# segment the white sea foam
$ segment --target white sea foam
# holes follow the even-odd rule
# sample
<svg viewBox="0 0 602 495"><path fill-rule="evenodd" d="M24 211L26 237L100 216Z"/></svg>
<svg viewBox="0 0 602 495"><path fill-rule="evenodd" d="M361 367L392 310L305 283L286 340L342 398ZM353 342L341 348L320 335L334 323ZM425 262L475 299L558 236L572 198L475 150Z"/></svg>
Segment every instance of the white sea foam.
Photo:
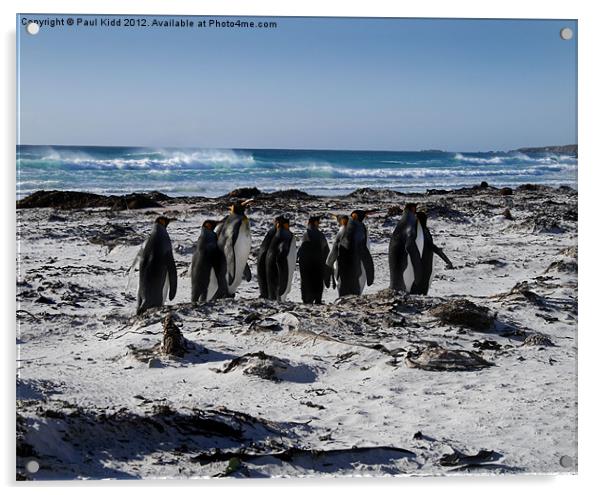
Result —
<svg viewBox="0 0 602 495"><path fill-rule="evenodd" d="M111 169L133 170L138 169L186 168L223 167L235 166L240 167L246 167L254 164L253 155L246 153L227 149L185 150L176 150L152 149L126 154L121 157L112 157L100 158L84 151L79 151L49 148L45 155L38 159L21 158L17 161L23 165L45 162L67 168Z"/></svg>

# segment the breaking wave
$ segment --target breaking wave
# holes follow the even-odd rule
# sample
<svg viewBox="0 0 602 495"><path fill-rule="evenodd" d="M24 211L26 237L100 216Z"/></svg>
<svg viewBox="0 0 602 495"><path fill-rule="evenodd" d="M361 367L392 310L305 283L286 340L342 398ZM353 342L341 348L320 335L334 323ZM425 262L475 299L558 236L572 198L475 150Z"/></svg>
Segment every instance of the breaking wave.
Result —
<svg viewBox="0 0 602 495"><path fill-rule="evenodd" d="M308 191L342 192L361 187L381 187L409 191L423 191L428 188L462 187L484 181L497 185L510 185L529 182L554 185L564 184L577 187L577 156L548 153L495 152L479 153L336 151L214 149L184 149L105 147L19 146L17 152L17 187L19 196L41 189L73 189L108 193L159 190L168 194L217 196L237 187L255 186L265 190L296 188Z"/></svg>

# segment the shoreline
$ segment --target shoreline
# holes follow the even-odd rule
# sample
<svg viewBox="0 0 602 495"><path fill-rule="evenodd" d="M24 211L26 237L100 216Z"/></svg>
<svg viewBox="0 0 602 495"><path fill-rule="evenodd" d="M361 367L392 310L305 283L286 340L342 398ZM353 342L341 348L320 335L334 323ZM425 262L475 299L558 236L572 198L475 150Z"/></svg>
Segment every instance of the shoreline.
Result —
<svg viewBox="0 0 602 495"><path fill-rule="evenodd" d="M16 201L16 209L33 208L56 208L63 209L101 207L109 207L115 209L159 208L165 205L181 203L192 204L205 201L219 201L233 199L253 199L268 200L291 199L322 200L331 199L335 200L348 198L360 195L365 196L372 193L377 196L385 195L414 198L422 196L479 194L499 192L500 195L511 196L515 191L541 191L545 190L573 192L577 194L578 190L568 185L555 186L544 184L525 183L511 186L493 186L485 182L471 186L448 189L430 188L423 192L402 192L384 187L380 188L359 188L345 194L327 195L318 195L309 193L300 189L281 189L269 192L262 191L256 187L248 187L238 188L220 196L170 196L159 191L139 191L121 195L103 194L74 190L38 190Z"/></svg>

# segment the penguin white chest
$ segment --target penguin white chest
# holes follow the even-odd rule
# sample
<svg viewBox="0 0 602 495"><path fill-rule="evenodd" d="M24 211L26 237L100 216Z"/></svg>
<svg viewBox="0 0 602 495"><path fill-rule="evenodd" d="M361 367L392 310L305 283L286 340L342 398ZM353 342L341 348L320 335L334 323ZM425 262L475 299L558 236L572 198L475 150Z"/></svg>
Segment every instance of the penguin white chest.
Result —
<svg viewBox="0 0 602 495"><path fill-rule="evenodd" d="M230 294L235 291L242 281L244 269L250 253L251 247L251 238L248 223L241 226L237 240L233 247L235 255L236 264L234 278L233 282L228 287Z"/></svg>
<svg viewBox="0 0 602 495"><path fill-rule="evenodd" d="M404 254L407 258L407 265L404 271L403 276L404 284L406 292L410 292L410 291L415 280L415 275L412 263L408 253ZM418 223L416 230L416 245L419 253L421 259L424 248L424 232L420 223Z"/></svg>
<svg viewBox="0 0 602 495"><path fill-rule="evenodd" d="M422 227L420 223L418 223L417 226L417 230L416 243L420 256L422 257L423 252L424 248L424 232Z"/></svg>
<svg viewBox="0 0 602 495"><path fill-rule="evenodd" d="M281 297L283 301L286 300L286 296L290 293L295 270L297 253L296 240L294 235L290 245L289 252L287 256L288 276L287 282L287 286L284 292Z"/></svg>

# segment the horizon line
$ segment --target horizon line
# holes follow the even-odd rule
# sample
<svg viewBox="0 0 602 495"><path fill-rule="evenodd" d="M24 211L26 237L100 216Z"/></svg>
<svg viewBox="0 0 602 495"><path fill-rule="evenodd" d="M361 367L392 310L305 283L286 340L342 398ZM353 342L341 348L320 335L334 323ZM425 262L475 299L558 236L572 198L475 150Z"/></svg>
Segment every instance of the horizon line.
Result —
<svg viewBox="0 0 602 495"><path fill-rule="evenodd" d="M274 151L300 151L357 152L413 153L417 152L464 153L510 152L528 148L537 149L578 146L578 143L546 145L536 146L528 145L510 149L495 149L473 151L459 150L445 150L436 148L420 149L355 149L333 148L282 148L278 147L274 148L261 147L257 148L241 147L214 147L192 146L154 146L132 145L98 145L88 144L84 145L68 144L31 144L17 143L16 146L61 147L100 148L119 148L164 149L174 150L191 149L214 150L230 150L234 151L241 150Z"/></svg>

